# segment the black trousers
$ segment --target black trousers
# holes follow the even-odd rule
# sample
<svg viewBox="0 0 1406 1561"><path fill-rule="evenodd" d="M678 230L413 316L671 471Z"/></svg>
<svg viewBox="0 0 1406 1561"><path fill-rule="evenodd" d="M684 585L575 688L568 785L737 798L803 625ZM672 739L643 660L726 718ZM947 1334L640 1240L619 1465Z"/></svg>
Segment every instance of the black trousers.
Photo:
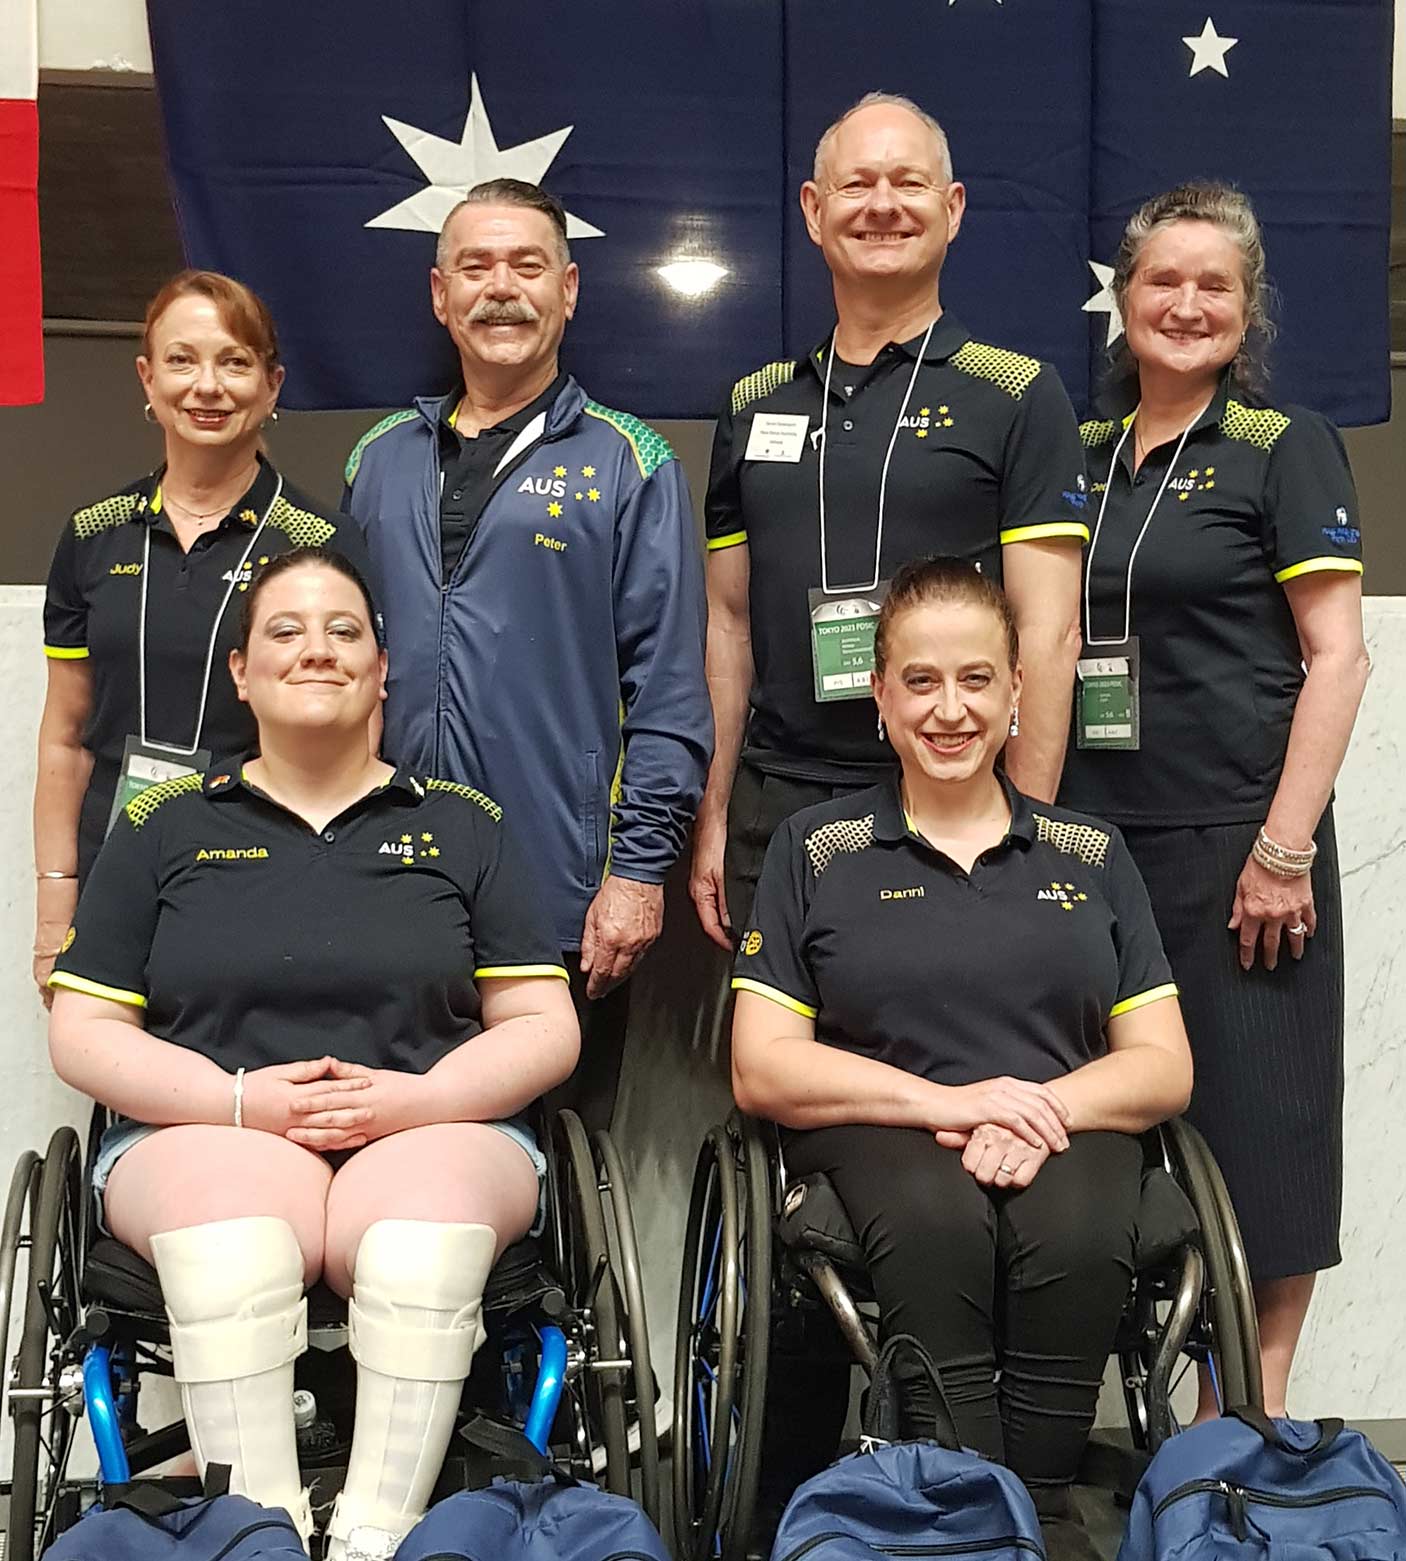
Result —
<svg viewBox="0 0 1406 1561"><path fill-rule="evenodd" d="M786 1135L786 1169L792 1179L821 1170L831 1178L865 1250L883 1336L906 1332L917 1337L938 1363L962 1443L1008 1466L1032 1487L1072 1483L1092 1425L1104 1370L1131 1280L1142 1163L1141 1142L1119 1133L1075 1134L1067 1151L1048 1160L1027 1189L1014 1192L981 1187L962 1167L959 1154L939 1147L925 1131L871 1126L842 1126ZM932 1389L910 1364L900 1370L910 1435L932 1434Z"/></svg>

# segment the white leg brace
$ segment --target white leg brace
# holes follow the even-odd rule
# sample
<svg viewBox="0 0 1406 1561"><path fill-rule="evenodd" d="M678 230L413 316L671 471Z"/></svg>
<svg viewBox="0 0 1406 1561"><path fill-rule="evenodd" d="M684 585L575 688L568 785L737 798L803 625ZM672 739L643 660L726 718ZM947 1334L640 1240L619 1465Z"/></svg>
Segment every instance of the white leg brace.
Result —
<svg viewBox="0 0 1406 1561"><path fill-rule="evenodd" d="M304 1263L298 1242L288 1222L272 1217L248 1217L183 1228L153 1236L152 1249L169 1320L174 1367L195 1456L202 1474L210 1462L231 1466L231 1489L268 1506L286 1509L306 1541L312 1530L311 1512L300 1481L292 1403L294 1362L306 1347L306 1302L303 1298Z"/></svg>
<svg viewBox="0 0 1406 1561"><path fill-rule="evenodd" d="M349 1309L350 1348L358 1366L354 1436L347 1478L327 1531L327 1561L392 1555L398 1542L424 1514L447 1450L464 1379L483 1336L481 1298L494 1258L497 1237L489 1226L386 1219L370 1226L363 1237L354 1263L354 1287Z"/></svg>

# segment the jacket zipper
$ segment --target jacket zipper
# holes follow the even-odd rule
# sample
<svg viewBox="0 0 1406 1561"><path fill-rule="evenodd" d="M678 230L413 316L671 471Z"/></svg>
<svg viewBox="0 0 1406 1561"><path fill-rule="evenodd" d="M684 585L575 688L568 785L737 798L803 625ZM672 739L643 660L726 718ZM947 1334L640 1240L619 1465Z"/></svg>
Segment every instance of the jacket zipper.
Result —
<svg viewBox="0 0 1406 1561"><path fill-rule="evenodd" d="M294 1531L290 1523L273 1519L259 1521L248 1526L238 1532L217 1552L211 1561L222 1561L238 1545L250 1536L261 1531L276 1529L293 1536Z"/></svg>
<svg viewBox="0 0 1406 1561"><path fill-rule="evenodd" d="M1252 1503L1287 1509L1323 1506L1346 1500L1371 1497L1391 1502L1392 1498L1384 1491L1371 1487L1339 1487L1310 1495L1288 1496L1234 1485L1224 1480L1202 1479L1185 1484L1172 1490L1155 1505L1152 1515L1154 1522L1172 1505L1193 1495L1218 1493L1224 1496L1230 1511L1232 1532L1240 1542L1247 1538L1246 1505Z"/></svg>
<svg viewBox="0 0 1406 1561"><path fill-rule="evenodd" d="M1040 1555L1044 1554L1036 1543L1021 1536L1009 1535L980 1540L933 1545L875 1544L862 1540L858 1541L878 1554L907 1557L932 1557L980 1553L1003 1548L1014 1548ZM782 1561L798 1561L823 1543L856 1537L843 1531L828 1531L813 1537L788 1554Z"/></svg>

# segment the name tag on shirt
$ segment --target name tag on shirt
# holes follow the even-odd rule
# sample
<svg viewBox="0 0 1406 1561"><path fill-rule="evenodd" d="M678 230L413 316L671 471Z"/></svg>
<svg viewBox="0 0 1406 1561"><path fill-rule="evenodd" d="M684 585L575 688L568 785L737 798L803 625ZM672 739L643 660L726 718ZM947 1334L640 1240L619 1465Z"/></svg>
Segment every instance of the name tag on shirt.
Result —
<svg viewBox="0 0 1406 1561"><path fill-rule="evenodd" d="M759 413L754 416L744 456L744 460L795 463L800 461L810 420L808 415L769 413Z"/></svg>

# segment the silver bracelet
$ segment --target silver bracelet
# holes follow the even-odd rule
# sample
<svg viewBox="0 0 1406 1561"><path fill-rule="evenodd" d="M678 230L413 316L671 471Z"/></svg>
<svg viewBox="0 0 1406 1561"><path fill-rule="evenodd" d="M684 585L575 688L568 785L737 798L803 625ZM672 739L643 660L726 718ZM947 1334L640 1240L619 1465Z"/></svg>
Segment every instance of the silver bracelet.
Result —
<svg viewBox="0 0 1406 1561"><path fill-rule="evenodd" d="M1301 851L1284 846L1273 840L1260 827L1251 853L1257 863L1273 875L1287 879L1299 877L1310 871L1317 854L1317 844L1312 842L1306 850Z"/></svg>
<svg viewBox="0 0 1406 1561"><path fill-rule="evenodd" d="M243 1128L243 1113L245 1078L246 1068L240 1067L236 1072L234 1086L234 1094L233 1125L237 1128Z"/></svg>

